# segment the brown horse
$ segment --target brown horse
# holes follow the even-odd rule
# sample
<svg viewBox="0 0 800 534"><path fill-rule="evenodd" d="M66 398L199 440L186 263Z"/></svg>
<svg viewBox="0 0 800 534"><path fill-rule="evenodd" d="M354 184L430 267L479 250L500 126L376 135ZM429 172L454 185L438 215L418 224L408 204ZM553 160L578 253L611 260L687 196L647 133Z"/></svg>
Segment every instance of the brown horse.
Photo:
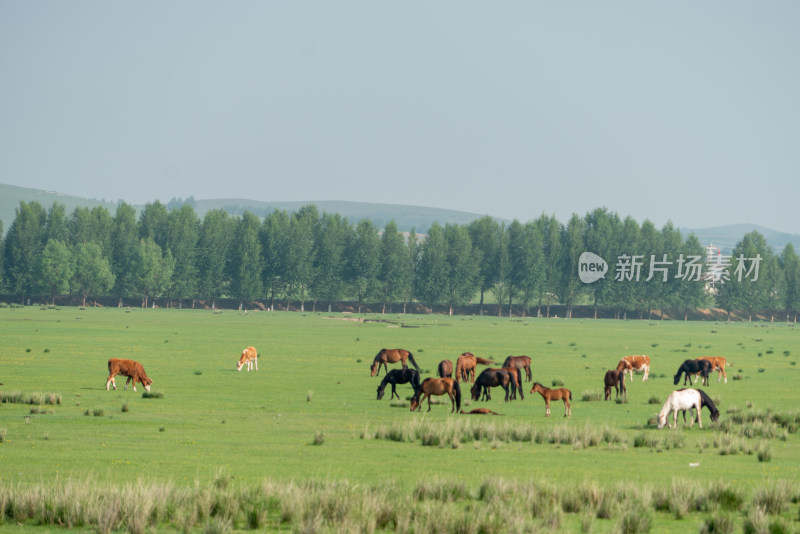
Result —
<svg viewBox="0 0 800 534"><path fill-rule="evenodd" d="M387 363L396 363L400 360L403 369L407 369L407 360L413 364L417 371L421 371L419 367L416 363L411 352L404 349L390 349L382 348L375 357L371 366L371 376L376 376L379 372L382 364L386 373L388 373L388 368Z"/></svg>
<svg viewBox="0 0 800 534"><path fill-rule="evenodd" d="M571 406L570 401L572 397L571 391L566 388L550 389L537 382L534 382L530 393L538 392L543 398L546 404L546 417L550 417L550 400L563 400L565 407L565 417L571 416Z"/></svg>
<svg viewBox="0 0 800 534"><path fill-rule="evenodd" d="M445 377L446 378L426 378L422 383L412 398L410 404L412 412L419 408L421 412L421 403L427 396L428 402L428 411L431 411L431 406L430 397L434 395L438 396L446 394L450 397L452 407L451 413L461 409L461 392L459 383L453 379Z"/></svg>
<svg viewBox="0 0 800 534"><path fill-rule="evenodd" d="M475 379L475 371L477 364L490 365L494 363L494 362L476 356L469 352L463 352L458 358L456 363L455 376L457 381L462 380L466 382L468 377L472 383Z"/></svg>
<svg viewBox="0 0 800 534"><path fill-rule="evenodd" d="M509 367L515 367L521 371L525 369L527 380L528 382L532 381L531 358L522 354L521 356L508 356L504 362L502 367L506 368Z"/></svg>
<svg viewBox="0 0 800 534"><path fill-rule="evenodd" d="M516 401L516 394L518 390L522 401L524 398L524 392L521 386L522 381L521 370L515 367L503 367L503 369L509 373L511 380L511 399Z"/></svg>
<svg viewBox="0 0 800 534"><path fill-rule="evenodd" d="M611 388L615 388L616 394L615 398L617 398L621 393L626 395L625 376L625 370L613 369L606 372L604 379L604 384L605 400L609 400L610 396Z"/></svg>
<svg viewBox="0 0 800 534"><path fill-rule="evenodd" d="M452 377L453 371L453 366L451 360L442 360L438 366L438 374L440 378L448 377Z"/></svg>
<svg viewBox="0 0 800 534"><path fill-rule="evenodd" d="M489 415L503 415L485 408L477 408L467 412L462 409L459 413L464 414L468 415L470 414Z"/></svg>

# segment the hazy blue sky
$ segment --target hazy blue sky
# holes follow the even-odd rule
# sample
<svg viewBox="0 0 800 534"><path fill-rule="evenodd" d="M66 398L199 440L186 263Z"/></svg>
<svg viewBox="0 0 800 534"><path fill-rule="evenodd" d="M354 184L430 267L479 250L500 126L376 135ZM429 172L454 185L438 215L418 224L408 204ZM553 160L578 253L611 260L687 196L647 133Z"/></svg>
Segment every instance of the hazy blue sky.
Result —
<svg viewBox="0 0 800 534"><path fill-rule="evenodd" d="M546 212L563 220L602 205L625 216L688 227L748 222L800 234L800 1L539 2L406 1L402 2L146 1L0 1L0 182L136 204L176 197L232 197L271 201L347 200L441 207L528 221Z"/></svg>

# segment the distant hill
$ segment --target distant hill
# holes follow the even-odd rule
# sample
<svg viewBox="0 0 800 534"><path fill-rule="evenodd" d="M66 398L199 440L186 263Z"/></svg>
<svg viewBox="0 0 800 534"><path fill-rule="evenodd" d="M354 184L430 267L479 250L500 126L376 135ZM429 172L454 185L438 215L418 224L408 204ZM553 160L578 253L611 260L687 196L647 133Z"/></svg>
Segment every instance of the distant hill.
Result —
<svg viewBox="0 0 800 534"><path fill-rule="evenodd" d="M432 223L465 225L483 216L482 214L417 206L336 201L270 202L242 199L221 199L195 200L191 198L186 200L193 205L199 217L203 217L210 210L221 209L233 215L240 215L246 211L262 217L276 210L292 212L313 203L321 213L336 213L354 223L362 219L371 219L377 228L382 228L393 219L401 231L409 231L413 228L419 234L427 233ZM64 204L69 215L76 207L88 207L105 206L113 216L116 210L117 203L72 196L57 192L32 189L0 184L0 219L3 223L3 230L7 231L16 216L16 209L21 201L37 201L47 210L55 201ZM762 234L776 253L780 253L789 241L800 253L800 235L789 234L752 224L738 224L707 228L679 228L684 237L693 232L703 245L713 244L722 248L723 252L729 253L736 244L747 233L755 230ZM500 222L509 223L507 219L495 218ZM145 206L134 206L138 211Z"/></svg>
<svg viewBox="0 0 800 534"><path fill-rule="evenodd" d="M454 224L465 225L485 215L460 211L417 206L341 201L268 202L240 199L218 199L214 200L194 200L195 211L202 217L208 210L221 209L231 214L240 215L247 211L262 218L276 210L294 212L305 206L313 204L321 213L338 214L354 223L362 219L370 219L376 227L382 228L393 219L400 231L409 231L413 228L418 233L426 233L434 221L442 225L449 223Z"/></svg>
<svg viewBox="0 0 800 534"><path fill-rule="evenodd" d="M290 213L310 204L315 205L320 213L337 213L353 223L366 218L371 220L378 228L382 228L393 219L401 231L409 231L413 228L418 233L426 233L433 222L459 224L467 224L485 215L460 211L416 206L338 201L270 202L245 199L219 199L195 200L190 198L185 201L193 205L198 216L202 218L209 210L221 209L233 215L240 215L246 211L258 216L263 217L276 210L286 211ZM5 233L16 216L16 211L21 201L29 202L37 201L47 210L56 202L64 204L69 215L76 207L88 207L105 206L113 216L116 211L117 202L109 202L72 196L57 192L40 190L0 184L0 219ZM143 210L143 205L133 205L139 211ZM497 220L504 222L509 222L502 219Z"/></svg>
<svg viewBox="0 0 800 534"><path fill-rule="evenodd" d="M744 235L755 230L764 236L767 243L776 254L780 254L788 243L791 242L796 251L800 253L800 235L786 233L753 224L735 224L715 227L695 229L681 228L681 234L684 238L693 232L702 245L712 244L722 249L722 253L730 253Z"/></svg>

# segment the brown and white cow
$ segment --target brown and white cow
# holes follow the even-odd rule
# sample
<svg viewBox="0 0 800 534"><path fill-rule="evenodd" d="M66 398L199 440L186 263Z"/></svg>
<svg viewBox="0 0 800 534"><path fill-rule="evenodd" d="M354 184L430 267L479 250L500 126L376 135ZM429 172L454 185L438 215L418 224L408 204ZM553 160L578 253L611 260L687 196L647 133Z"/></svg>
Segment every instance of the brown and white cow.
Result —
<svg viewBox="0 0 800 534"><path fill-rule="evenodd" d="M150 386L153 382L146 374L142 365L138 362L128 359L122 359L112 358L108 360L108 366L109 374L106 385L107 391L111 385L116 391L115 376L118 374L127 377L125 388L126 390L128 385L132 380L133 384L133 391L136 391L136 381L140 382L144 387L147 392L150 392Z"/></svg>
<svg viewBox="0 0 800 534"><path fill-rule="evenodd" d="M255 370L258 371L257 361L258 355L257 351L253 345L244 349L239 360L237 364L237 371L241 371L246 364L248 372L253 369L253 366L255 366Z"/></svg>
<svg viewBox="0 0 800 534"><path fill-rule="evenodd" d="M629 372L631 381L633 380L633 371L640 371L644 373L643 380L644 382L648 379L650 367L650 357L646 355L633 355L624 357L620 360L616 368L618 370L625 372Z"/></svg>
<svg viewBox="0 0 800 534"><path fill-rule="evenodd" d="M711 369L712 373L714 370L718 371L718 384L723 377L726 384L727 382L727 377L725 369L727 362L725 357L703 356L696 359L701 360L706 360L710 362L712 366Z"/></svg>

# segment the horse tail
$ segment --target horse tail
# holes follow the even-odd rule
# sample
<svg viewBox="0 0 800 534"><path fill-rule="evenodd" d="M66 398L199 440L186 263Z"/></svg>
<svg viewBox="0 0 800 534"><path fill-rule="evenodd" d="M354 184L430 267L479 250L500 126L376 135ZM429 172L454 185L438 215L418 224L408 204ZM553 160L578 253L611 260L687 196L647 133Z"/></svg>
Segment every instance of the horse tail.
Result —
<svg viewBox="0 0 800 534"><path fill-rule="evenodd" d="M476 358L476 363L478 364L489 365L493 365L494 363L493 361L478 357L474 357Z"/></svg>
<svg viewBox="0 0 800 534"><path fill-rule="evenodd" d="M415 367L417 371L421 371L420 367L417 364L414 359L413 355L409 350L408 354L408 358L414 366Z"/></svg>
<svg viewBox="0 0 800 534"><path fill-rule="evenodd" d="M461 402L462 398L460 385L459 382L455 381L454 380L453 384L455 392L456 407L457 411L461 409Z"/></svg>

